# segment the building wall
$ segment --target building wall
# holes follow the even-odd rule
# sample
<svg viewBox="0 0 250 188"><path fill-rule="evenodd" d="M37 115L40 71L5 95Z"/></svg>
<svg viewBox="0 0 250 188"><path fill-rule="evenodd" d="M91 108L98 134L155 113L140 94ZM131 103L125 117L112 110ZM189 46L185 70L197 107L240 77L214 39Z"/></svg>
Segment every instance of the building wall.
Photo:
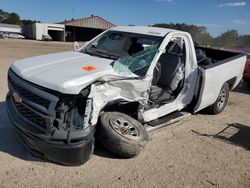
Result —
<svg viewBox="0 0 250 188"><path fill-rule="evenodd" d="M61 24L50 24L36 23L36 40L42 40L42 35L45 34L49 34L49 31L53 31L55 32L53 33L58 32L58 38L60 38L60 41L65 41L65 26ZM52 38L53 40L53 37Z"/></svg>
<svg viewBox="0 0 250 188"><path fill-rule="evenodd" d="M64 22L60 22L61 24L65 24L67 26L82 27L89 28L100 29L104 30L109 29L115 26L115 25L102 18L98 16L91 15L90 17L78 19L66 20Z"/></svg>
<svg viewBox="0 0 250 188"><path fill-rule="evenodd" d="M65 41L65 26L61 24L53 24L39 23L36 23L26 26L23 27L23 32L25 36L25 37L36 40L42 40L42 36L45 34L49 34L49 32L53 33L54 37L57 41ZM54 38L51 35L52 39Z"/></svg>
<svg viewBox="0 0 250 188"><path fill-rule="evenodd" d="M22 31L23 34L26 38L31 39L36 39L36 33L35 24L33 24L29 25L23 26Z"/></svg>
<svg viewBox="0 0 250 188"><path fill-rule="evenodd" d="M4 32L15 33L22 33L21 30L21 28L12 28L4 27L0 27L0 32Z"/></svg>
<svg viewBox="0 0 250 188"><path fill-rule="evenodd" d="M44 34L48 34L47 25L48 24L36 23L35 26L36 33L35 38L37 40L42 40L42 35Z"/></svg>
<svg viewBox="0 0 250 188"><path fill-rule="evenodd" d="M60 22L60 24L65 24L66 36L66 41L88 41L90 40L105 30L109 29L115 26L115 25L102 18L98 16L91 15L90 17L78 19L66 20L64 22Z"/></svg>
<svg viewBox="0 0 250 188"><path fill-rule="evenodd" d="M89 41L98 35L105 30L99 29L89 28L81 27L69 26L65 25L67 26L65 27L67 35L66 36L66 41L72 42L73 41Z"/></svg>

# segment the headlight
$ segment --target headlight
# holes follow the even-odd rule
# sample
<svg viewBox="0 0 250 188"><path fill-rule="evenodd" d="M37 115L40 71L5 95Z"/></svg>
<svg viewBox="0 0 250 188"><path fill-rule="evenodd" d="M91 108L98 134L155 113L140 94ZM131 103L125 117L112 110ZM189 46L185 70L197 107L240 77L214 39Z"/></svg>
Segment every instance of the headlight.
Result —
<svg viewBox="0 0 250 188"><path fill-rule="evenodd" d="M73 125L75 129L80 129L84 128L84 114L79 114L79 112L77 108L74 110Z"/></svg>
<svg viewBox="0 0 250 188"><path fill-rule="evenodd" d="M60 102L58 104L56 110L55 108L54 122L53 124L56 129L65 130L71 129L73 130L77 130L85 128L88 124L84 122L86 105L87 101L87 97L91 89L87 88L83 90L82 90L79 95L75 96L67 95L66 97L65 95L61 96Z"/></svg>

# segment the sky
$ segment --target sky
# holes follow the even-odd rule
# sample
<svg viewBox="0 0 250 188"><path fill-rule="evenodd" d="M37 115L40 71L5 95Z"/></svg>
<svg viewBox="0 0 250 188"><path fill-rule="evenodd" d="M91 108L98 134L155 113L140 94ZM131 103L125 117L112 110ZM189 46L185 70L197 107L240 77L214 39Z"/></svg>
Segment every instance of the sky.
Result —
<svg viewBox="0 0 250 188"><path fill-rule="evenodd" d="M116 25L127 25L131 24L136 25L152 25L156 23L185 23L205 26L210 33L215 37L228 30L234 29L238 30L239 34L250 34L250 0L0 0L0 9L9 12L15 12L19 14L22 19L27 19L38 20L45 23L54 23L73 18L83 18L92 15L96 15L101 17Z"/></svg>

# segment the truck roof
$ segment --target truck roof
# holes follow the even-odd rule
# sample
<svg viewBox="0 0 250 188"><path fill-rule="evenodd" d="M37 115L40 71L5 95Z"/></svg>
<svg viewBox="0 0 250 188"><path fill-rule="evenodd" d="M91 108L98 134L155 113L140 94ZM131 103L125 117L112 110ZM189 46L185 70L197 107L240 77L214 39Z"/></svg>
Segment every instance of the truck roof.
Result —
<svg viewBox="0 0 250 188"><path fill-rule="evenodd" d="M133 33L142 34L155 36L159 36L163 37L170 32L177 31L177 30L170 29L164 28L153 27L145 26L117 26L119 27L114 27L109 30L116 31L130 32Z"/></svg>

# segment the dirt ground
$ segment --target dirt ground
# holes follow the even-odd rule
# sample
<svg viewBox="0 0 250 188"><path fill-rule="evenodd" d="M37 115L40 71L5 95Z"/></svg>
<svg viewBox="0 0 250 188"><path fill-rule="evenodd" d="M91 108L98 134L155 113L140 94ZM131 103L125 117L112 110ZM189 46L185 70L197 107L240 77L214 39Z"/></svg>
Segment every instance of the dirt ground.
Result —
<svg viewBox="0 0 250 188"><path fill-rule="evenodd" d="M198 114L156 131L150 133L151 140L148 144L145 149L138 157L131 159L121 159L111 154L100 146L96 147L93 157L84 165L77 167L67 167L58 165L32 157L25 147L19 141L12 129L6 113L4 100L7 92L6 76L8 68L16 59L59 51L66 51L72 49L72 44L68 43L43 42L23 40L14 40L0 39L0 187L228 187L250 187L250 104L250 87L245 84L234 91L230 93L230 97L228 105L222 113L217 115Z"/></svg>

